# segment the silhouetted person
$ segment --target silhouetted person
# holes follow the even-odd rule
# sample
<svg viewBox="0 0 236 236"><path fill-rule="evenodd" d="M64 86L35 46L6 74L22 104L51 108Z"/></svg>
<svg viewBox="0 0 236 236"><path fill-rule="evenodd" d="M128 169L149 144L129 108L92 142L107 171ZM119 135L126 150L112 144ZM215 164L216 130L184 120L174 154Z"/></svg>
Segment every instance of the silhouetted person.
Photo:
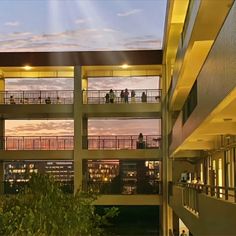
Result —
<svg viewBox="0 0 236 236"><path fill-rule="evenodd" d="M108 103L109 103L109 93L106 93L105 98L105 102Z"/></svg>
<svg viewBox="0 0 236 236"><path fill-rule="evenodd" d="M129 95L128 89L126 87L124 94L124 99L125 103L128 103L128 99Z"/></svg>
<svg viewBox="0 0 236 236"><path fill-rule="evenodd" d="M132 90L131 93L131 102L134 103L135 103L135 95L136 95L134 90Z"/></svg>
<svg viewBox="0 0 236 236"><path fill-rule="evenodd" d="M142 103L143 102L147 102L147 94L146 96L145 92L143 92L141 98Z"/></svg>
<svg viewBox="0 0 236 236"><path fill-rule="evenodd" d="M12 96L10 96L10 104L15 104L14 97Z"/></svg>
<svg viewBox="0 0 236 236"><path fill-rule="evenodd" d="M51 100L50 97L47 97L45 100L46 105L47 104L51 104Z"/></svg>
<svg viewBox="0 0 236 236"><path fill-rule="evenodd" d="M144 144L143 135L141 132L138 137L138 143L137 148L139 149L143 149L144 148Z"/></svg>
<svg viewBox="0 0 236 236"><path fill-rule="evenodd" d="M114 91L111 89L110 90L109 95L109 99L110 103L114 103L115 95Z"/></svg>

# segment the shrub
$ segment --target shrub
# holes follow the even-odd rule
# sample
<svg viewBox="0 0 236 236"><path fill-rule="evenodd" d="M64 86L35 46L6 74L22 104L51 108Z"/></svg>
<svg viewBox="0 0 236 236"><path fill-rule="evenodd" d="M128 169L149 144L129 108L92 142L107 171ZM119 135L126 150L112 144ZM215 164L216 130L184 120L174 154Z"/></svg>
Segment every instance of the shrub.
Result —
<svg viewBox="0 0 236 236"><path fill-rule="evenodd" d="M112 218L118 214L118 210L114 208L107 209L103 215L100 215L95 212L95 207L93 203L97 196L79 191L75 195L63 193L56 183L49 176L41 175L33 175L29 182L29 186L22 192L16 195L7 196L2 196L0 210L0 235L9 235L13 236L24 235L28 236L32 235L37 236L45 236L49 235L62 236L79 235L83 236L92 235L104 235L103 226L109 224L109 218Z"/></svg>

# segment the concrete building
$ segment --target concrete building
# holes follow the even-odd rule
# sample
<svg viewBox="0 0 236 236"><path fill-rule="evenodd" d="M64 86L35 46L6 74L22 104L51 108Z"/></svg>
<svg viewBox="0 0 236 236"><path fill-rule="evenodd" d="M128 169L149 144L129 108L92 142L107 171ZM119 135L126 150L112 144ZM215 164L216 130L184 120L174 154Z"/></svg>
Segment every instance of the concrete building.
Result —
<svg viewBox="0 0 236 236"><path fill-rule="evenodd" d="M235 139L236 73L236 3L232 0L177 0L168 2L163 50L142 51L84 52L0 53L1 88L0 107L0 131L2 137L0 155L1 161L42 159L49 160L74 160L74 190L87 185L88 174L84 169L86 161L112 160L127 161L123 171L127 174L128 189L135 189L133 175L140 164L133 165L134 162L158 161L162 164L161 179L162 183L161 192L148 194L144 192L131 194L103 194L95 204L100 205L159 205L161 209L160 219L162 227L161 235L179 235L183 222L191 235L235 235L236 211L236 150ZM74 137L58 137L51 142L50 150L41 139L31 138L30 144L23 142L20 148L12 149L4 132L4 122L8 119L64 119L69 118L74 120ZM144 118L162 119L162 136L145 137L140 147L138 137L118 138L110 137L109 141L104 137L95 138L88 135L88 118ZM128 104L120 99L120 91L116 91L115 102L106 102L105 96L108 91L88 91L88 78L99 77L117 77L119 76L161 76L161 90L136 91L136 100L132 104L130 94ZM4 79L9 78L28 78L49 78L74 78L74 91L65 92L59 91L50 94L40 91L33 95L23 91L14 93L4 91ZM141 99L142 91L148 96L145 101ZM94 168L90 169L94 174Z"/></svg>

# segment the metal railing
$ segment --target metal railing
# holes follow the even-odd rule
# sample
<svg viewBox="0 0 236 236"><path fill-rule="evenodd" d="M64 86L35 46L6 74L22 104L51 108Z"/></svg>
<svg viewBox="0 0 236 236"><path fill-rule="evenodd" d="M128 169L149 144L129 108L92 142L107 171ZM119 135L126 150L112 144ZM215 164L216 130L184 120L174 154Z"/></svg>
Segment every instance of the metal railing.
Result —
<svg viewBox="0 0 236 236"><path fill-rule="evenodd" d="M176 185L183 187L184 187L183 192L183 202L184 206L188 207L196 213L199 214L199 205L198 194L201 193L205 194L209 196L214 197L220 200L223 200L236 203L236 188L226 187L220 186L216 186L200 184L183 183L179 183Z"/></svg>
<svg viewBox="0 0 236 236"><path fill-rule="evenodd" d="M83 90L83 104L97 104L118 103L160 103L161 101L161 90L159 89L137 89L133 90L136 96L131 96L131 90L127 91L129 92L127 99L126 98L121 96L121 90L113 90L114 94L112 97L114 97L113 101L112 102L109 96L109 90Z"/></svg>
<svg viewBox="0 0 236 236"><path fill-rule="evenodd" d="M13 90L15 91L0 91L0 104L73 104L73 98L74 94L73 90L43 90L33 91L29 90L23 91L17 91Z"/></svg>
<svg viewBox="0 0 236 236"><path fill-rule="evenodd" d="M72 136L7 136L3 137L0 137L0 149L3 150L73 150L74 146L74 137Z"/></svg>
<svg viewBox="0 0 236 236"><path fill-rule="evenodd" d="M83 188L85 191L92 192L99 194L120 194L124 195L141 194L160 194L162 193L161 189L162 183L161 181L156 181L156 182L152 184L147 181L142 180L144 181L138 181L131 183L128 184L124 182L119 183L111 181L112 182L99 181L93 182L95 181L89 181L86 183L84 183Z"/></svg>
<svg viewBox="0 0 236 236"><path fill-rule="evenodd" d="M161 136L159 135L144 135L143 138L143 142L139 142L138 139L138 135L120 135L114 136L110 135L112 136L84 136L83 139L83 149L96 150L105 149L109 150L130 149L155 149L160 148L161 144Z"/></svg>
<svg viewBox="0 0 236 236"><path fill-rule="evenodd" d="M143 135L143 142L138 142L138 135L121 135L117 136L83 136L83 149L96 150L106 149L108 150L131 149L155 149L160 148L161 144L161 136L157 135ZM74 150L74 136L5 136L0 138L0 150Z"/></svg>

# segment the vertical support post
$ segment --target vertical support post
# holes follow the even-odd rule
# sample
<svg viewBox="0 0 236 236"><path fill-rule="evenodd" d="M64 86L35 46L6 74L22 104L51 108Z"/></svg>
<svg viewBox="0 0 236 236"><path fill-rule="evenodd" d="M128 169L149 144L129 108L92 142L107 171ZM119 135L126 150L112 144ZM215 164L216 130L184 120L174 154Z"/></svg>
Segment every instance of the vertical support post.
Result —
<svg viewBox="0 0 236 236"><path fill-rule="evenodd" d="M88 118L84 116L83 118L82 116L82 138L83 142L82 144L82 148L87 149L88 147Z"/></svg>
<svg viewBox="0 0 236 236"><path fill-rule="evenodd" d="M161 98L162 106L162 125L161 123L162 129L162 171L162 181L163 185L162 189L163 189L162 193L163 197L163 202L161 210L161 217L160 217L162 220L161 224L162 226L162 230L161 235L168 235L171 230L172 232L173 228L173 224L172 222L173 218L172 214L173 214L172 210L169 206L169 196L168 185L169 181L172 181L172 161L169 157L169 148L168 137L170 129L171 119L170 112L169 114L168 107L169 99L168 94L169 82L171 78L171 65L170 63L168 64L163 64L162 69L163 67L162 74L162 94Z"/></svg>
<svg viewBox="0 0 236 236"><path fill-rule="evenodd" d="M0 194L4 194L4 166L3 161L0 161Z"/></svg>
<svg viewBox="0 0 236 236"><path fill-rule="evenodd" d="M83 105L82 96L82 74L81 67L79 66L75 66L74 69L74 151L73 155L74 161L74 193L75 193L80 189L82 188L82 175L83 177L82 170L82 109Z"/></svg>
<svg viewBox="0 0 236 236"><path fill-rule="evenodd" d="M5 148L5 120L2 118L0 118L0 138L1 136L0 145L0 150L4 150ZM0 99L0 104L4 104L5 102L5 80L4 76L2 72L0 72L0 92L1 90ZM0 194L3 194L4 192L4 168L3 161L1 161L0 164Z"/></svg>
<svg viewBox="0 0 236 236"><path fill-rule="evenodd" d="M5 120L1 118L0 119L0 150L4 150L5 148L5 136L4 138L5 134Z"/></svg>

